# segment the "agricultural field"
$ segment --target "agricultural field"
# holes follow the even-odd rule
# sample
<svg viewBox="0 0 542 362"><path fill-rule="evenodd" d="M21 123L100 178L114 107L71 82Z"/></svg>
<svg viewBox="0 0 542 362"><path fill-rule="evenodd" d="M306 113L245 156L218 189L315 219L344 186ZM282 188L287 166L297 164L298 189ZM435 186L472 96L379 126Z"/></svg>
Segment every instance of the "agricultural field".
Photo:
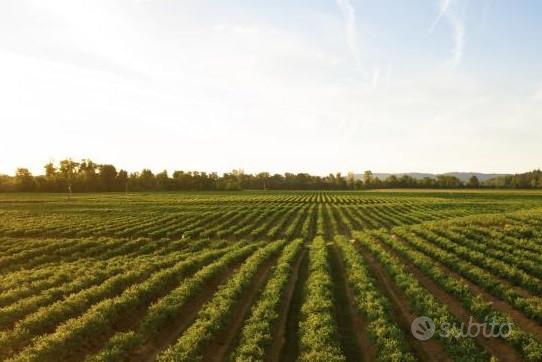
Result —
<svg viewBox="0 0 542 362"><path fill-rule="evenodd" d="M0 361L464 361L542 361L542 192L519 192L403 191L380 192L279 192L82 194L0 194ZM419 339L411 329L413 321L422 315L441 325L459 325L490 320L511 327L506 337L446 335L437 334L426 340Z"/></svg>

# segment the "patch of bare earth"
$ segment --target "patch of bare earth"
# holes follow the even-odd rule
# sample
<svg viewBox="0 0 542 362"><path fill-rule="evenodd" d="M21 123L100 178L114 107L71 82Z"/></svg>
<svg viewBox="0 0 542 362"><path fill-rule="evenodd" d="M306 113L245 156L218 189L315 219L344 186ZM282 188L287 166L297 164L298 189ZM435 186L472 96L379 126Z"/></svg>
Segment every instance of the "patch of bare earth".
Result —
<svg viewBox="0 0 542 362"><path fill-rule="evenodd" d="M407 302L407 298L386 272L383 267L367 249L361 245L357 244L358 249L365 260L376 280L378 286L383 294L390 300L392 307L392 317L399 326L404 332L407 341L418 359L425 361L452 361L440 343L433 339L425 341L421 341L413 337L410 330L411 323L418 317Z"/></svg>
<svg viewBox="0 0 542 362"><path fill-rule="evenodd" d="M276 327L273 332L273 342L269 349L269 361L278 362L287 340L287 326L288 316L293 303L292 303L294 296L295 289L299 279L299 274L302 262L306 256L307 250L304 246L293 266L292 270L284 296L279 309L279 318Z"/></svg>
<svg viewBox="0 0 542 362"><path fill-rule="evenodd" d="M433 259L434 263L445 273L465 282L470 290L475 295L480 295L484 301L492 303L493 308L508 315L518 326L526 332L530 333L535 336L538 340L542 341L542 326L536 321L528 317L520 311L516 309L505 301L491 294L470 280L459 273L454 271L437 260ZM526 299L534 295L524 289L514 286L507 281L493 274L491 275L494 278L507 289L513 289ZM396 238L408 245L409 243L401 239Z"/></svg>
<svg viewBox="0 0 542 362"><path fill-rule="evenodd" d="M227 271L222 273L216 278L208 282L202 287L201 292L189 300L181 309L178 314L179 318L171 320L170 323L162 328L156 337L142 345L132 352L128 359L137 362L147 362L154 361L159 353L164 350L170 345L175 342L182 333L192 324L196 317L202 306L209 301L221 285L225 283L237 269L240 263L230 267Z"/></svg>
<svg viewBox="0 0 542 362"><path fill-rule="evenodd" d="M417 266L383 243L379 244L388 251L392 255L399 259L408 272L412 274L424 288L428 290L431 294L435 296L439 302L447 306L450 312L461 322L467 325L471 316L464 308L461 302L455 297L442 289L430 278L423 273ZM500 361L521 361L522 359L517 351L503 340L499 338L487 338L480 334L475 338L478 345L495 357ZM473 318L474 323L480 322Z"/></svg>
<svg viewBox="0 0 542 362"><path fill-rule="evenodd" d="M343 349L348 361L358 361L362 359L365 361L375 361L377 355L376 346L371 342L367 328L367 324L364 320L362 315L357 311L355 294L347 280L345 266L336 245L332 244L330 247L330 254L332 267L334 271L333 275L335 288L337 314Z"/></svg>
<svg viewBox="0 0 542 362"><path fill-rule="evenodd" d="M244 322L248 316L251 308L269 278L272 268L275 263L277 258L275 257L266 262L258 271L247 290L238 303L227 324L213 339L204 349L203 358L204 361L225 361L235 346Z"/></svg>

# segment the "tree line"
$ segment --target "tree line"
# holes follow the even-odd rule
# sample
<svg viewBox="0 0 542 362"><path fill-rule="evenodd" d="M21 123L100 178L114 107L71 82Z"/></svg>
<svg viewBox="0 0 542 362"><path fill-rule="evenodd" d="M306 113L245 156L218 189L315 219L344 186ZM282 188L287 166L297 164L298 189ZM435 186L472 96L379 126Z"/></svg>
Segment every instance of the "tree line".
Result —
<svg viewBox="0 0 542 362"><path fill-rule="evenodd" d="M56 165L49 163L44 166L44 175L34 176L27 168L18 168L14 176L0 175L0 192L126 192L149 191L198 191L231 190L349 190L384 188L471 188L488 187L511 188L542 188L542 172L538 170L523 174L495 178L482 183L473 175L466 183L454 176L442 175L417 179L407 175L398 177L393 175L381 180L373 175L371 171L365 171L361 177L356 177L352 172L345 175L338 173L325 176L316 176L305 173L272 174L265 172L254 174L246 174L241 169L222 174L193 171L175 171L170 176L166 170L155 174L149 169L130 173L111 164L98 164L88 159L83 159L79 163L67 158Z"/></svg>

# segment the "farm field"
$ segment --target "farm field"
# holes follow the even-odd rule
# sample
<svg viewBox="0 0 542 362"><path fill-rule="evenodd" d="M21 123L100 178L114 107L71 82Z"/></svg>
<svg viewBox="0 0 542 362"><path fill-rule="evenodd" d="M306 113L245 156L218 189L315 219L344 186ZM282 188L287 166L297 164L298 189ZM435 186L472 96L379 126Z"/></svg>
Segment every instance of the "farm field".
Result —
<svg viewBox="0 0 542 362"><path fill-rule="evenodd" d="M542 361L542 192L456 191L401 191L369 192L246 192L93 194L0 194L0 360L15 361L461 361ZM511 332L504 338L436 336L423 342L411 333L411 323L420 315L450 326L491 320L511 326Z"/></svg>

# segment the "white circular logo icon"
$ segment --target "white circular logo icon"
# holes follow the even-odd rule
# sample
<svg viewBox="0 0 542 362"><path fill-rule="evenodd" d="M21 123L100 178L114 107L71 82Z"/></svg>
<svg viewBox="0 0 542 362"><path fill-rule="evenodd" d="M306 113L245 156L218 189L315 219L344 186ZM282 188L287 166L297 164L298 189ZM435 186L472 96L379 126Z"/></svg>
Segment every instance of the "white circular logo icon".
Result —
<svg viewBox="0 0 542 362"><path fill-rule="evenodd" d="M417 339L421 341L425 341L431 338L434 334L436 329L433 321L431 318L424 316L415 319L411 324L411 332L413 336Z"/></svg>

